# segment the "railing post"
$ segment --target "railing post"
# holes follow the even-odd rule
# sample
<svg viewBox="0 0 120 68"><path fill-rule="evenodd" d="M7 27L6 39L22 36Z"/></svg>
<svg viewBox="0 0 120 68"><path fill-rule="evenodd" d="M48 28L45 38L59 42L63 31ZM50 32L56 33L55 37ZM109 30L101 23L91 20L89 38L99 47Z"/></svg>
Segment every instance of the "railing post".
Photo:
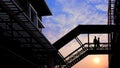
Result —
<svg viewBox="0 0 120 68"><path fill-rule="evenodd" d="M90 47L89 46L89 32L88 35L88 51Z"/></svg>

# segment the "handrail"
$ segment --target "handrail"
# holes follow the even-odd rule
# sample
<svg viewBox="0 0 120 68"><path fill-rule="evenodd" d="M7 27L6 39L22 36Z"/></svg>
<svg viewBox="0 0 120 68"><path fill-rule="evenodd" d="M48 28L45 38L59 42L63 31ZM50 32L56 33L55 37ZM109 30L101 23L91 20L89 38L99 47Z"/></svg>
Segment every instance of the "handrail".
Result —
<svg viewBox="0 0 120 68"><path fill-rule="evenodd" d="M91 45L95 43L86 43L84 44L78 48L74 51L64 58L64 60L70 56L78 50L88 44ZM112 44L110 43L99 43L102 44Z"/></svg>
<svg viewBox="0 0 120 68"><path fill-rule="evenodd" d="M80 45L84 45L83 44L77 36L75 39Z"/></svg>
<svg viewBox="0 0 120 68"><path fill-rule="evenodd" d="M66 57L66 59L63 60L66 62L66 64L72 63L75 60L80 57L79 56L81 56L82 54L86 53L86 51L91 50L91 47L89 48L89 47L84 47L85 48L85 50L79 50L78 52L77 50L81 48L76 49L74 52L72 52L71 54L70 53L68 57ZM107 45L107 49L106 49L106 46L105 49L102 49L102 50L110 50L108 47L110 47L109 45ZM82 45L85 46L86 44L94 44L94 43L86 43ZM111 43L100 43L100 44L111 44ZM103 45L102 46L100 46L100 48L104 48ZM94 46L92 46L93 49L92 50L94 50ZM101 49L95 49L95 50L101 50ZM84 57L85 57L85 56ZM68 58L68 59L67 59Z"/></svg>
<svg viewBox="0 0 120 68"><path fill-rule="evenodd" d="M81 48L85 45L88 43L86 43L84 44L78 48L74 51L64 58L65 60L67 58L75 52Z"/></svg>

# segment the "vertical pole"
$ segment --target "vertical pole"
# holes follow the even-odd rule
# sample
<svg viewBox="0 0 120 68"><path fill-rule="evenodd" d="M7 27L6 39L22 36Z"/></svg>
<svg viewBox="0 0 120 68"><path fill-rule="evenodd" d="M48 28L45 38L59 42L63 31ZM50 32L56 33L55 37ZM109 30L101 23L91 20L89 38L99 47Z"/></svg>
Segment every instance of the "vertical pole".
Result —
<svg viewBox="0 0 120 68"><path fill-rule="evenodd" d="M89 32L88 34L88 51L90 46L89 43Z"/></svg>
<svg viewBox="0 0 120 68"><path fill-rule="evenodd" d="M108 0L108 25L111 25L111 0ZM111 43L110 42L110 34L108 32L108 43ZM109 48L109 44L108 45L108 50Z"/></svg>
<svg viewBox="0 0 120 68"><path fill-rule="evenodd" d="M14 22L12 18L10 18L11 24L10 22L11 31L11 35L13 41L13 22Z"/></svg>
<svg viewBox="0 0 120 68"><path fill-rule="evenodd" d="M63 68L62 67L60 63L59 68Z"/></svg>
<svg viewBox="0 0 120 68"><path fill-rule="evenodd" d="M29 18L31 19L31 5L29 3L28 10L29 10L28 13Z"/></svg>
<svg viewBox="0 0 120 68"><path fill-rule="evenodd" d="M54 54L50 52L48 55L48 68L54 68Z"/></svg>

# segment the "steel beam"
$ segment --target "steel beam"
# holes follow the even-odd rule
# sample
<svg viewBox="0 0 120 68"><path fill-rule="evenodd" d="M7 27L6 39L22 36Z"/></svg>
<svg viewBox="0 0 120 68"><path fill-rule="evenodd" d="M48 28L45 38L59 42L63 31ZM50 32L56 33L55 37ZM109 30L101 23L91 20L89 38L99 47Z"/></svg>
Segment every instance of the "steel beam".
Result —
<svg viewBox="0 0 120 68"><path fill-rule="evenodd" d="M87 33L92 34L102 34L106 33L107 34L113 32L120 32L120 26L114 25L78 25L78 26L65 35L54 43L53 44L54 47L59 50L59 49L65 45L76 37L80 34L89 34Z"/></svg>

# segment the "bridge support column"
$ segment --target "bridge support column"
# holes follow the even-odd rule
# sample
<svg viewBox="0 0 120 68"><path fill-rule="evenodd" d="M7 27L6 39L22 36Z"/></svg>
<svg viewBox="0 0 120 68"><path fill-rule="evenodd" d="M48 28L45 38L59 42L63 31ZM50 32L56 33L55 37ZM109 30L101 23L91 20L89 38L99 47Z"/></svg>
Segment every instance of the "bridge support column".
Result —
<svg viewBox="0 0 120 68"><path fill-rule="evenodd" d="M119 55L120 49L120 33L114 33L113 38L112 42L113 40L113 44L111 45L112 55L109 57L111 57L110 60L109 68L116 68L120 67L120 62L119 64L120 60L120 53Z"/></svg>
<svg viewBox="0 0 120 68"><path fill-rule="evenodd" d="M54 62L54 56L51 52L48 56L48 65L47 63L48 67L49 68L54 68L55 67Z"/></svg>

